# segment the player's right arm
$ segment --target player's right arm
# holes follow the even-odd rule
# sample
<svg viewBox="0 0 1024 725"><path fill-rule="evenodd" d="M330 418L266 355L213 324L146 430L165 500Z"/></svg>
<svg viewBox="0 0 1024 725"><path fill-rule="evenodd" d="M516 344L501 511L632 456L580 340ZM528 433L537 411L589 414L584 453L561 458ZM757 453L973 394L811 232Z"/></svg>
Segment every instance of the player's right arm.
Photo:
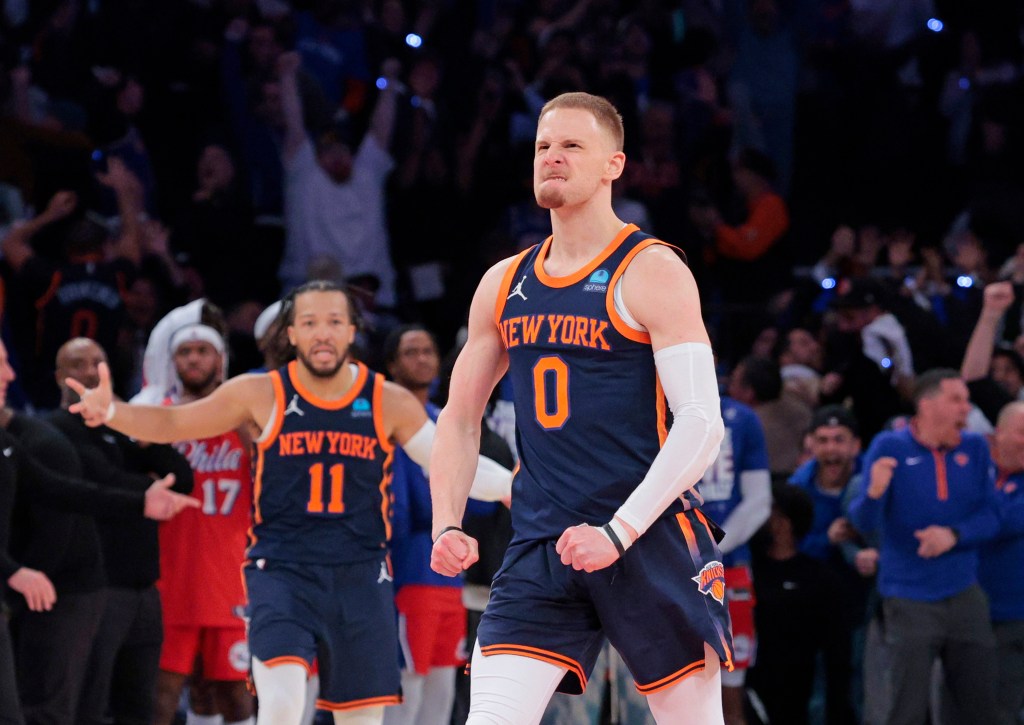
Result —
<svg viewBox="0 0 1024 725"><path fill-rule="evenodd" d="M461 526L465 506L477 467L482 420L490 394L508 367L508 357L494 320L495 306L504 274L512 260L508 259L494 266L485 274L475 294L471 307L467 342L457 360L452 374L449 399L439 418L430 461L430 477L433 514L433 536L435 543L431 560L432 569L453 577L476 561L476 542L460 531L451 531L439 537L444 528Z"/></svg>
<svg viewBox="0 0 1024 725"><path fill-rule="evenodd" d="M80 401L69 407L70 412L80 414L90 427L104 425L139 440L158 443L169 443L182 440L207 438L228 432L254 420L261 425L268 418L273 398L272 384L266 374L244 375L231 379L204 398L181 406L160 406L138 405L113 401L109 369L105 363L99 363L99 386L89 389L70 377L65 381L80 397ZM265 410L266 415L258 417Z"/></svg>

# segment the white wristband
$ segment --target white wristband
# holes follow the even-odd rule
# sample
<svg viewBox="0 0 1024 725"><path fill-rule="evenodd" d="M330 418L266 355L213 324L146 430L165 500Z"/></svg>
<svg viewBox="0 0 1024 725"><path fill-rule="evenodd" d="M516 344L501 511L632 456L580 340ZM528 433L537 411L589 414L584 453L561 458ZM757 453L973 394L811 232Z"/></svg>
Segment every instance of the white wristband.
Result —
<svg viewBox="0 0 1024 725"><path fill-rule="evenodd" d="M116 410L115 403L111 401L107 409L103 422L107 423L112 420L115 414Z"/></svg>

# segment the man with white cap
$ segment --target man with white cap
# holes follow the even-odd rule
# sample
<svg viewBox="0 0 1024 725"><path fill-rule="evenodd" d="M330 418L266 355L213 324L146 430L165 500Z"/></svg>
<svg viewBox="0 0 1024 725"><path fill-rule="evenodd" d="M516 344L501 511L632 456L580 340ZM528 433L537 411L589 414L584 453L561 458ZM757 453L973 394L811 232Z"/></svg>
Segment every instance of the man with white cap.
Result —
<svg viewBox="0 0 1024 725"><path fill-rule="evenodd" d="M168 725L172 722L186 678L193 675L188 725L228 725L253 722L253 701L245 686L250 664L244 623L241 618L246 598L238 573L244 561L252 497L248 431L240 428L220 435L175 443L192 467L196 484L192 494L203 505L160 530L162 577L158 584L164 609L164 640L157 686L155 725ZM169 406L205 399L223 383L226 357L225 340L216 328L195 321L178 328L171 336L169 346L175 377L174 391L163 401Z"/></svg>

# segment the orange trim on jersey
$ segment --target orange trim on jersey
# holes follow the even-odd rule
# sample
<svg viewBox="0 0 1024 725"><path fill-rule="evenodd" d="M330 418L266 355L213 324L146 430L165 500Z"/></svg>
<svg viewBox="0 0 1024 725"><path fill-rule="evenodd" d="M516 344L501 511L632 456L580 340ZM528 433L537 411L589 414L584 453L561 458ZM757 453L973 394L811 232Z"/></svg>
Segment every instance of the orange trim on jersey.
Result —
<svg viewBox="0 0 1024 725"><path fill-rule="evenodd" d="M337 703L321 699L316 700L316 708L334 712L352 710L382 705L391 705L403 703L402 697L398 695L392 695L351 701L342 703Z"/></svg>
<svg viewBox="0 0 1024 725"><path fill-rule="evenodd" d="M389 448L385 459L382 466L384 474L379 485L379 489L381 494L381 513L385 531L385 540L390 541L392 533L392 522L391 510L392 498L390 492L390 487L393 477L393 473L391 470L394 454L393 448Z"/></svg>
<svg viewBox="0 0 1024 725"><path fill-rule="evenodd" d="M512 260L505 272L502 279L495 302L495 324L499 325L505 304L508 298L513 280L516 273L519 268L523 258L537 246L535 244L516 255Z"/></svg>
<svg viewBox="0 0 1024 725"><path fill-rule="evenodd" d="M285 656L276 657L262 662L262 664L269 668L289 664L299 664L304 668L308 677L311 673L311 666L304 658L296 656Z"/></svg>
<svg viewBox="0 0 1024 725"><path fill-rule="evenodd" d="M486 656L501 654L508 654L526 657L550 663L567 670L573 674L579 679L582 689L586 690L587 680L583 667L576 661L564 655L537 648L514 644L496 644L481 648L481 653Z"/></svg>
<svg viewBox="0 0 1024 725"><path fill-rule="evenodd" d="M384 410L383 402L384 376L376 372L375 377L372 398L374 425L382 451L390 452L395 448L387 432L384 422L383 410Z"/></svg>
<svg viewBox="0 0 1024 725"><path fill-rule="evenodd" d="M274 416L269 426L270 432L263 430L263 440L257 441L257 449L261 451L269 449L277 437L283 424L284 417L284 413L286 406L284 398L285 394L283 384L279 370L273 370L268 373L274 392Z"/></svg>
<svg viewBox="0 0 1024 725"><path fill-rule="evenodd" d="M606 309L613 326L619 333L628 339L644 344L651 344L651 339L649 333L637 330L628 325L615 310L614 295L614 290L624 272L638 253L654 245L660 245L665 246L680 254L685 258L685 254L677 247L655 238L650 238L641 242L628 253L611 277L606 294Z"/></svg>
<svg viewBox="0 0 1024 725"><path fill-rule="evenodd" d="M368 374L368 369L361 363L357 363L358 371L356 376L349 388L340 399L329 401L317 396L304 387L297 374L298 361L294 360L289 363L287 368L290 381L300 395L307 401L320 408L328 410L337 410L345 407L352 403L365 384Z"/></svg>
<svg viewBox="0 0 1024 725"><path fill-rule="evenodd" d="M944 454L936 450L932 450L935 463L936 471L937 499L940 501L945 501L949 498L947 473Z"/></svg>
<svg viewBox="0 0 1024 725"><path fill-rule="evenodd" d="M685 517L685 511L676 514L676 518L683 533L685 539L692 553L697 547L696 535L694 530L692 524L686 516Z"/></svg>
<svg viewBox="0 0 1024 725"><path fill-rule="evenodd" d="M59 271L55 271L52 275L50 285L44 294L34 302L36 309L41 311L43 307L51 301L55 295L60 285L62 278L62 273Z"/></svg>
<svg viewBox="0 0 1024 725"><path fill-rule="evenodd" d="M552 244L553 236L549 236L543 243L535 261L534 270L536 275L541 282L549 287L562 288L578 283L593 273L608 256L631 234L639 230L635 224L627 224L616 235L603 250L582 268L567 276L557 277L548 274L544 269L544 261L548 255Z"/></svg>
<svg viewBox="0 0 1024 725"><path fill-rule="evenodd" d="M656 410L657 426L659 441L659 447L663 447L668 435L667 420L667 403L663 387L660 381L660 377L656 372Z"/></svg>
<svg viewBox="0 0 1024 725"><path fill-rule="evenodd" d="M714 535L708 521L700 509L694 508L693 511L697 518L699 519L706 529L709 537L713 542L714 538Z"/></svg>
<svg viewBox="0 0 1024 725"><path fill-rule="evenodd" d="M666 677L649 684L634 683L638 692L644 695L650 695L665 689L690 676L705 669L706 665L706 661L703 658L688 665Z"/></svg>

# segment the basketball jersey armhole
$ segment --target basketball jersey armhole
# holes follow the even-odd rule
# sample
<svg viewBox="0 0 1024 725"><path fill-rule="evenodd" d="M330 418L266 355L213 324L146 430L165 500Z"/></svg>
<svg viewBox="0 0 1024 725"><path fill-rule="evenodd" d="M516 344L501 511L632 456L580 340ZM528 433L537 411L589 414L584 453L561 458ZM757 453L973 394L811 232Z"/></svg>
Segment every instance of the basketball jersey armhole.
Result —
<svg viewBox="0 0 1024 725"><path fill-rule="evenodd" d="M509 296L513 281L522 264L523 260L538 245L533 245L516 255L511 261L503 276L495 301L495 314L494 318L496 326L500 326L501 319L505 304Z"/></svg>
<svg viewBox="0 0 1024 725"><path fill-rule="evenodd" d="M383 402L384 378L380 373L375 374L373 386L372 401L374 424L375 430L381 447L385 452L389 453L393 450L394 446L386 430L384 422L384 407Z"/></svg>
<svg viewBox="0 0 1024 725"><path fill-rule="evenodd" d="M634 318L628 322L620 315L616 307L615 290L628 266L639 253L654 245L662 245L677 253L685 263L686 259L685 254L681 249L656 238L651 237L640 242L627 254L613 274L609 283L606 295L606 309L613 326L622 336L632 341L644 344L651 344L651 339L649 333L635 328L630 322L638 324ZM624 299L622 305L625 310Z"/></svg>
<svg viewBox="0 0 1024 725"><path fill-rule="evenodd" d="M278 435L283 421L285 405L284 400L284 388L279 371L273 370L268 373L274 390L274 401L269 418L255 442L260 451L266 450L271 445Z"/></svg>

